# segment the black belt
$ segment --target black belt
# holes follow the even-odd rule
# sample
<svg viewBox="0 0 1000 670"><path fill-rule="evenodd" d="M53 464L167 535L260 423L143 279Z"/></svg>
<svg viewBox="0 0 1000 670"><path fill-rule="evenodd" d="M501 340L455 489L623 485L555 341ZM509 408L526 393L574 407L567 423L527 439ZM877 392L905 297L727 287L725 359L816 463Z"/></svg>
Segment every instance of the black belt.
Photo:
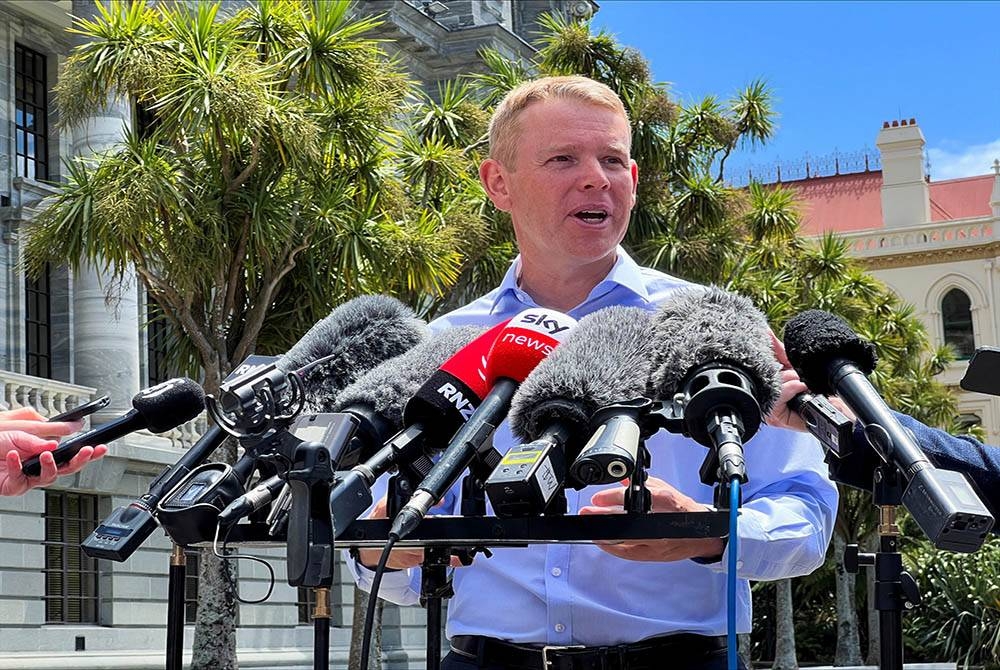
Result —
<svg viewBox="0 0 1000 670"><path fill-rule="evenodd" d="M454 636L451 640L451 650L464 657L474 659L480 666L492 664L507 667L540 670L606 670L646 668L681 667L686 663L700 660L711 654L726 650L727 642L725 636L705 636L687 633L682 633L649 639L629 644L595 647L573 646L552 646L538 647L517 644L483 636Z"/></svg>

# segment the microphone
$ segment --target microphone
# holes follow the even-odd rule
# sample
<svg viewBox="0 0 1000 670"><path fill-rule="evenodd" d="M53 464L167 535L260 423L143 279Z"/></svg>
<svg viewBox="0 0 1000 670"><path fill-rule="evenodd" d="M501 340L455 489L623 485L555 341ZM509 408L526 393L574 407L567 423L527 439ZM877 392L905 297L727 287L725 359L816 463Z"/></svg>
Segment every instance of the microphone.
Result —
<svg viewBox="0 0 1000 670"><path fill-rule="evenodd" d="M429 510L447 491L474 459L487 455L493 446L488 441L496 427L506 416L514 393L522 380L566 337L576 321L570 317L555 311L542 308L533 308L520 312L500 331L487 356L485 371L485 381L490 389L479 405L449 443L441 457L421 483L417 490L395 518L389 534L401 538L409 534L420 522Z"/></svg>
<svg viewBox="0 0 1000 670"><path fill-rule="evenodd" d="M976 551L995 521L962 473L937 469L928 459L909 432L898 421L866 376L875 369L877 360L873 345L859 336L848 324L835 315L819 310L809 310L793 317L785 326L784 342L789 359L804 383L815 393L839 396L853 411L862 425L868 442L885 462L894 466L908 483L901 500L921 529L938 548L963 552Z"/></svg>
<svg viewBox="0 0 1000 670"><path fill-rule="evenodd" d="M316 411L325 411L335 404L339 392L356 381L359 377L383 362L406 352L424 340L428 334L427 325L414 314L413 310L394 298L384 295L359 296L338 306L326 317L317 323L279 360L278 365L283 370L296 373L302 380L308 393L309 407Z"/></svg>
<svg viewBox="0 0 1000 670"><path fill-rule="evenodd" d="M596 432L591 426L592 418L601 408L618 406L645 395L653 351L651 316L641 308L612 306L585 316L560 345L528 375L513 397L508 418L512 434L523 442L509 451L486 482L486 490L497 516L538 514L547 508L566 479L567 460L578 454L570 469L575 487L621 480L634 470L639 441L636 423L620 410L601 423ZM595 436L581 452L581 447L591 433ZM626 426L636 426L634 434Z"/></svg>
<svg viewBox="0 0 1000 670"><path fill-rule="evenodd" d="M139 392L132 399L133 409L120 417L61 443L52 453L57 465L66 464L83 446L93 446L113 441L133 432L145 429L155 433L168 431L194 418L204 409L205 395L199 384L187 378L174 378ZM22 465L22 472L28 476L40 476L41 468L39 457L35 455Z"/></svg>
<svg viewBox="0 0 1000 670"><path fill-rule="evenodd" d="M376 364L406 351L426 337L426 326L402 303L386 296L362 296L339 305L326 317L316 324L280 359L252 356L227 377L220 390L232 391L240 408L247 404L254 412L258 402L256 388L244 404L245 395L236 389L253 389L255 383L269 385L273 379L269 373L299 370L312 364L317 365L299 374L307 391L315 404L322 408L322 403L331 402L342 389ZM161 500L222 444L230 433L217 423L211 427L176 463L163 471L151 485L147 493L128 505L116 508L82 544L83 551L91 557L125 561L157 527L154 513Z"/></svg>
<svg viewBox="0 0 1000 670"><path fill-rule="evenodd" d="M685 434L712 450L700 473L703 483L729 482L735 477L746 482L742 445L756 434L763 416L770 412L780 394L780 369L772 350L768 324L763 314L746 298L713 286L684 288L670 294L654 318L657 345L650 385L656 397L668 402L682 401Z"/></svg>
<svg viewBox="0 0 1000 670"><path fill-rule="evenodd" d="M347 407L372 406L392 425L391 439L378 438L384 446L362 463L339 475L339 480L331 493L330 502L335 538L372 504L371 487L379 476L390 470L406 467L420 481L432 467L428 454L441 448L476 408L488 390L485 380L485 359L497 335L504 328L506 321L488 330L469 326L443 331L394 361L393 369L368 374L339 396ZM399 485L409 487L410 483L404 480Z"/></svg>
<svg viewBox="0 0 1000 670"><path fill-rule="evenodd" d="M410 349L426 337L427 327L410 309L394 298L378 295L354 298L337 307L326 317L317 323L283 356L278 359L251 357L220 385L217 399L209 395L208 408L215 421L236 437L265 434L277 422L289 421L302 407L313 413L323 412L334 403L338 393L361 375L380 363Z"/></svg>

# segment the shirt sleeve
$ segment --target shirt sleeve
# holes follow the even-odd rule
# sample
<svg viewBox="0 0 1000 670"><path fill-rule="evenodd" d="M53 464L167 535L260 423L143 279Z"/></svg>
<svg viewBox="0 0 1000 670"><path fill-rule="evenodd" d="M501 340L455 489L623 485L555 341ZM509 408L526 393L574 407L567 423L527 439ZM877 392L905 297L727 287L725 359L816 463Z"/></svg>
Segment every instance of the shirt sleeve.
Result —
<svg viewBox="0 0 1000 670"><path fill-rule="evenodd" d="M759 434L747 444L746 455L748 480L737 524L737 576L742 579L761 581L776 580L809 574L823 564L831 537L838 504L837 488L829 479L820 444L809 435L784 429L762 426ZM721 561L709 566L720 572L727 570L729 552L733 550L733 543L730 539Z"/></svg>

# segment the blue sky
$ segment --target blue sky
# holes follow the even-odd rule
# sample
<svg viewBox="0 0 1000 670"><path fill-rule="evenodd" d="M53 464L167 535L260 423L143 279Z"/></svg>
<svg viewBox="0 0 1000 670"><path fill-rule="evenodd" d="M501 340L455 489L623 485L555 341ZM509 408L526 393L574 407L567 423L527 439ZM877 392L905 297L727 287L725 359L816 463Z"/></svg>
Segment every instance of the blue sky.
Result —
<svg viewBox="0 0 1000 670"><path fill-rule="evenodd" d="M768 145L730 158L731 168L786 164L837 153L876 152L875 139L883 120L915 118L925 137L933 180L989 173L992 162L1000 153L1000 2L663 2L656 0L598 0L601 8L593 20L594 30L605 28L625 44L639 49L650 62L655 80L669 82L674 99L685 104L713 94L724 100L756 78L765 78L773 89L779 116L777 134Z"/></svg>

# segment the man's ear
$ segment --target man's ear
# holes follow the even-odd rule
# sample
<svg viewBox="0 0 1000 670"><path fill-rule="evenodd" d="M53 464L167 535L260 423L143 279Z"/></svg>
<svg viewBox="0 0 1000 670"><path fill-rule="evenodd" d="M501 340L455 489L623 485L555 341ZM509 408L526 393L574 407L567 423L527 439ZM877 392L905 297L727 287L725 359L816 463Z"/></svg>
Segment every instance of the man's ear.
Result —
<svg viewBox="0 0 1000 670"><path fill-rule="evenodd" d="M488 196L498 210L510 212L510 196L505 168L495 159L488 158L480 164L479 172L480 180Z"/></svg>
<svg viewBox="0 0 1000 670"><path fill-rule="evenodd" d="M632 207L636 204L639 173L639 169L635 160L630 160L630 173L633 185L632 190Z"/></svg>

